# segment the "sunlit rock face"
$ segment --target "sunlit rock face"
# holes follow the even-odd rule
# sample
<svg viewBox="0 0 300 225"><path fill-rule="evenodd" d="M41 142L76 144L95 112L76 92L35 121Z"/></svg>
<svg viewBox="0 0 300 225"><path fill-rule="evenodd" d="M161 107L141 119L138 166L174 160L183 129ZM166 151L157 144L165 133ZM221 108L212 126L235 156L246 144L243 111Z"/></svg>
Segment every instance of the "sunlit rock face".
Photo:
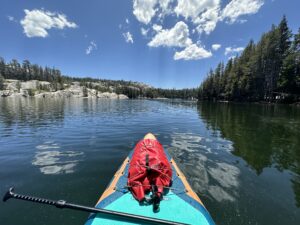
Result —
<svg viewBox="0 0 300 225"><path fill-rule="evenodd" d="M172 139L171 145L168 149L171 154L179 164L181 168L186 175L194 190L199 193L204 194L211 197L217 201L234 201L238 196L239 181L240 169L234 165L224 162L218 161L219 154L229 154L232 148L231 142L225 142L220 139L220 143L216 143L217 138L213 143L211 139L199 136L189 133L176 133L171 135Z"/></svg>
<svg viewBox="0 0 300 225"><path fill-rule="evenodd" d="M93 88L88 88L84 89L84 87L80 86L80 82L72 82L72 84L64 84L64 89L60 90L54 89L50 82L44 81L33 80L27 81L22 81L10 79L6 79L4 84L5 90L0 90L0 97L24 97L47 98L72 98L70 97L79 98L90 98L113 99L128 99L128 96L121 94L115 94L112 89L111 92L101 92L94 89L99 84L95 83Z"/></svg>
<svg viewBox="0 0 300 225"><path fill-rule="evenodd" d="M31 164L39 168L40 172L46 175L64 174L73 173L75 172L76 165L81 161L84 153L76 151L66 151L62 150L58 144L51 142L44 142L46 143L36 146L37 151Z"/></svg>

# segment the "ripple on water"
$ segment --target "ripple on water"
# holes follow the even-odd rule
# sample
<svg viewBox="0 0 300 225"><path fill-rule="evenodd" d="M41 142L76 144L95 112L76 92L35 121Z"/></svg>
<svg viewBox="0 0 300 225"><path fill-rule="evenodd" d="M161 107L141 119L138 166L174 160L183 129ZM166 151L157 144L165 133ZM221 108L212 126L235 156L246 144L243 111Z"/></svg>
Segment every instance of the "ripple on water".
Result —
<svg viewBox="0 0 300 225"><path fill-rule="evenodd" d="M64 174L73 173L75 170L75 168L79 161L81 161L84 154L83 152L73 151L66 151L60 150L59 151L60 147L58 144L51 142L46 142L42 144L35 147L39 150L37 151L32 161L32 165L36 166L39 168L40 172L46 175Z"/></svg>

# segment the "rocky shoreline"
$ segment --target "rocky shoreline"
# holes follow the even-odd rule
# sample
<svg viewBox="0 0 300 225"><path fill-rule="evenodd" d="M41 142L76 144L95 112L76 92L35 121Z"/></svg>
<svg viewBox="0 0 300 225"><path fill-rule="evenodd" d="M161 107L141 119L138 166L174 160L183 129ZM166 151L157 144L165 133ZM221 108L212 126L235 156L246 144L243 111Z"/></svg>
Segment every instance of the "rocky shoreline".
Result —
<svg viewBox="0 0 300 225"><path fill-rule="evenodd" d="M69 98L73 97L78 98L89 98L112 99L128 99L128 96L121 94L117 94L113 92L101 92L94 89L87 88L83 86L80 86L80 82L72 82L72 84L64 84L63 90L55 90L52 86L50 82L33 80L24 82L17 80L5 80L5 89L0 91L0 97L6 97L10 98L15 97L24 97L47 98Z"/></svg>

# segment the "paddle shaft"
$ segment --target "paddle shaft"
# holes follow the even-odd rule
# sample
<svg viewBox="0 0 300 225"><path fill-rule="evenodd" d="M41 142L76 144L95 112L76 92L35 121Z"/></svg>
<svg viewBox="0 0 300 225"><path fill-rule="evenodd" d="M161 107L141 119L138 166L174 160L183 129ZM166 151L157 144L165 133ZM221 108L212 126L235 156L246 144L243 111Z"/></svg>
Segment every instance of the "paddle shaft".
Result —
<svg viewBox="0 0 300 225"><path fill-rule="evenodd" d="M58 201L47 199L30 196L19 194L13 192L13 188L10 188L3 198L4 202L11 198L38 203L56 206L58 208L65 208L95 213L100 213L106 215L110 215L115 216L121 219L129 219L133 221L139 222L143 222L149 224L173 225L187 225L187 224L170 221L164 220L148 217L141 216L132 214L119 212L115 211L90 207L80 205L71 203L67 203L66 201L62 200L58 200Z"/></svg>

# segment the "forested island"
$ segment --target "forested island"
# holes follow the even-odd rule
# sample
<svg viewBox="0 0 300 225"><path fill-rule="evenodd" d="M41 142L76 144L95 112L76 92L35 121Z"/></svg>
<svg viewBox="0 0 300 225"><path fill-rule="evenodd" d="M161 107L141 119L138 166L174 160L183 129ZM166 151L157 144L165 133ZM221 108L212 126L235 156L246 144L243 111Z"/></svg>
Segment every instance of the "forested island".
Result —
<svg viewBox="0 0 300 225"><path fill-rule="evenodd" d="M240 55L230 59L225 65L223 62L219 63L215 70L210 70L207 77L201 85L199 89L199 99L217 100L257 102L259 101L270 102L284 102L288 103L300 101L300 28L297 34L293 35L288 26L285 15L278 26L273 25L270 31L263 34L260 40L256 44L252 39Z"/></svg>
<svg viewBox="0 0 300 225"><path fill-rule="evenodd" d="M110 98L172 98L227 101L256 102L272 102L291 103L300 101L300 28L297 34L292 34L288 26L285 15L278 26L273 25L270 31L263 34L260 40L256 44L252 39L242 53L233 58L229 59L226 65L222 62L213 70L210 70L206 78L200 85L200 87L189 89L166 89L156 88L143 83L130 81L118 80L97 79L88 77L84 78L63 75L59 69L46 67L42 67L25 60L21 63L14 59L8 63L0 56L0 95L4 97L17 95L28 96L40 96L44 97L51 96L68 96Z"/></svg>

